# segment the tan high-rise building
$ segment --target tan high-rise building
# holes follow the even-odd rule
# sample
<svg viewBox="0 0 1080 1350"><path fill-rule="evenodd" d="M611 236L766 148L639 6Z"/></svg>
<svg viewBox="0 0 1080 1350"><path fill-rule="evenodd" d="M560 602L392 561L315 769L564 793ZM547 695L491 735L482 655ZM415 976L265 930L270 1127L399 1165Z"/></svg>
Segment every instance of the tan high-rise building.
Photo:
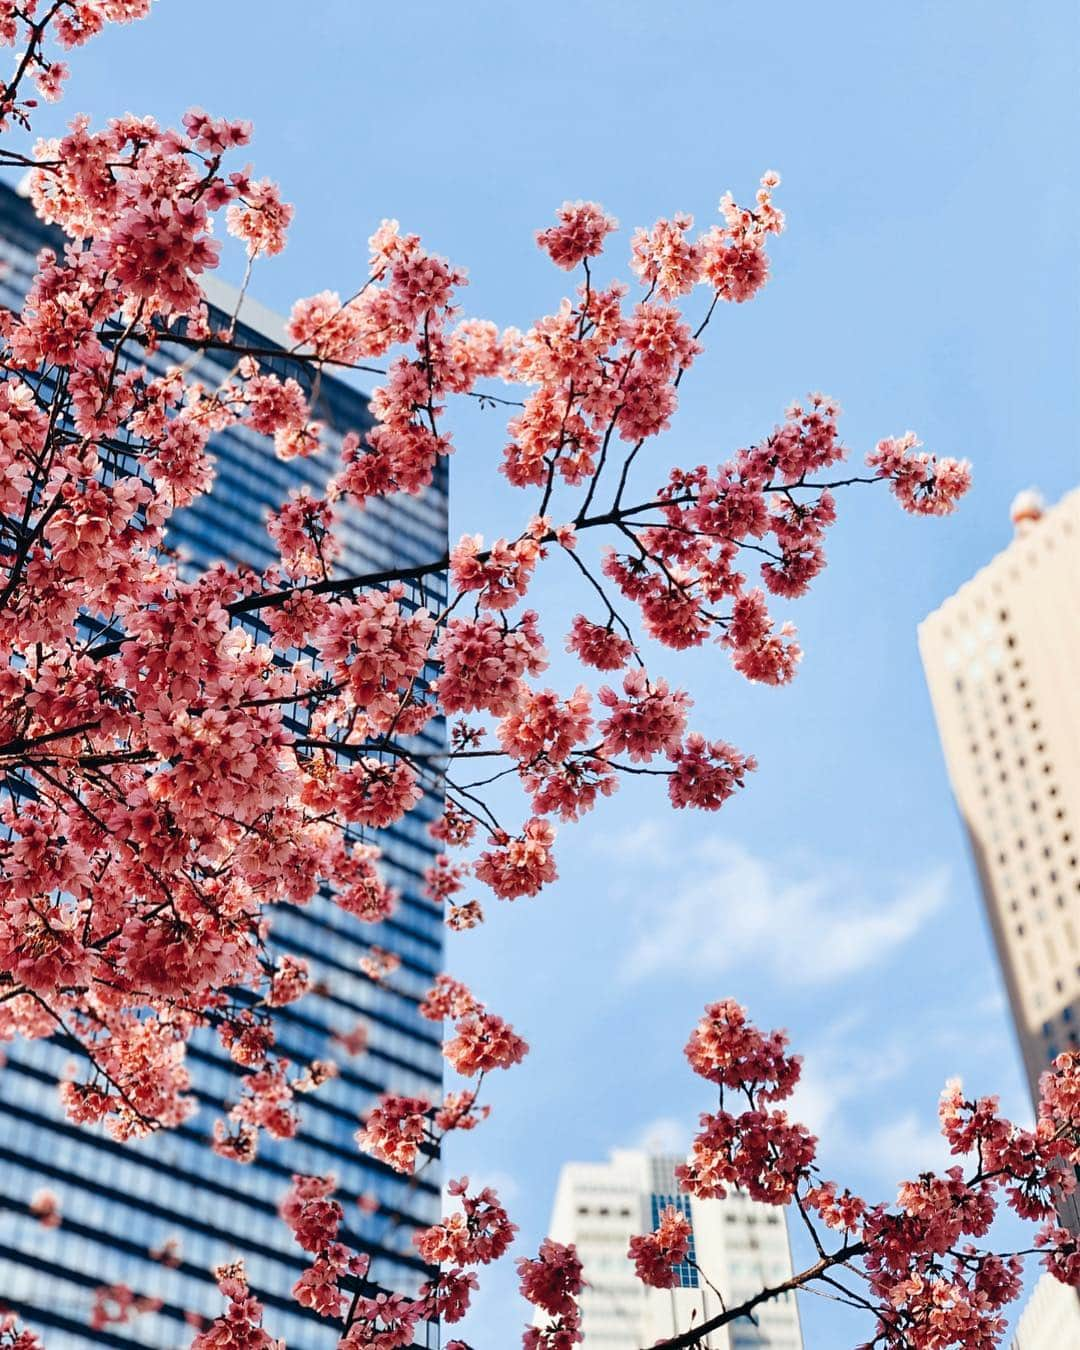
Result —
<svg viewBox="0 0 1080 1350"><path fill-rule="evenodd" d="M1080 1345L1080 1302L1077 1291L1062 1284L1048 1272L1040 1276L1021 1314L1011 1346L1011 1350L1065 1350Z"/></svg>
<svg viewBox="0 0 1080 1350"><path fill-rule="evenodd" d="M1045 511L1035 492L1020 493L1012 509L1016 534L1011 543L922 623L919 632L920 647L953 789L970 838L1005 979L1028 1080L1035 1098L1039 1076L1057 1052L1077 1044L1080 1031L1080 489Z"/></svg>

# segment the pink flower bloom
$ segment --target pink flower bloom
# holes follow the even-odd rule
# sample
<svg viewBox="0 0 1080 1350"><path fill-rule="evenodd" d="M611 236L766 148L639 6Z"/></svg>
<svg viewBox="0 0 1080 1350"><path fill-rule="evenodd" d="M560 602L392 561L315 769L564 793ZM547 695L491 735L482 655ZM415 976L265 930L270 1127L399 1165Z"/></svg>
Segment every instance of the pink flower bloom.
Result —
<svg viewBox="0 0 1080 1350"><path fill-rule="evenodd" d="M320 1255L301 1275L292 1288L292 1296L301 1307L309 1308L325 1317L342 1318L347 1306L347 1296L339 1287L342 1270L340 1265L325 1255Z"/></svg>
<svg viewBox="0 0 1080 1350"><path fill-rule="evenodd" d="M541 1244L537 1259L521 1258L516 1263L523 1297L540 1309L556 1317L572 1315L576 1310L575 1299L584 1286L581 1263L573 1244L560 1244L546 1237Z"/></svg>
<svg viewBox="0 0 1080 1350"><path fill-rule="evenodd" d="M191 1350L233 1350L240 1345L246 1350L285 1350L285 1342L274 1340L262 1327L263 1307L249 1292L243 1260L228 1265L219 1267L215 1272L220 1293L230 1301L228 1310L199 1333L192 1342Z"/></svg>
<svg viewBox="0 0 1080 1350"><path fill-rule="evenodd" d="M266 1001L271 1006L283 1006L295 1002L306 994L310 987L310 978L306 959L286 954L279 958L272 979Z"/></svg>
<svg viewBox="0 0 1080 1350"><path fill-rule="evenodd" d="M399 820L422 799L423 793L417 782L414 770L403 761L381 761L372 757L364 757L350 769L338 775L335 794L337 807L342 818L350 822L381 829Z"/></svg>
<svg viewBox="0 0 1080 1350"><path fill-rule="evenodd" d="M599 730L604 739L604 748L609 757L625 752L633 762L649 762L656 754L675 750L685 729L687 712L691 701L683 691L671 691L665 679L650 681L643 670L638 669L627 674L623 681L624 698L620 698L613 690L604 685L598 693L599 701L610 710L608 717L599 723Z"/></svg>
<svg viewBox="0 0 1080 1350"><path fill-rule="evenodd" d="M356 1141L363 1150L385 1162L399 1172L410 1173L414 1171L418 1152L427 1138L426 1118L431 1109L430 1103L420 1098L383 1093L378 1104L368 1112L364 1126L356 1135Z"/></svg>
<svg viewBox="0 0 1080 1350"><path fill-rule="evenodd" d="M437 1129L445 1133L454 1130L471 1130L489 1117L491 1109L488 1105L478 1106L475 1091L447 1092L442 1104L435 1114L434 1122Z"/></svg>
<svg viewBox="0 0 1080 1350"><path fill-rule="evenodd" d="M772 189L779 185L779 176L771 171L763 175L754 210L738 207L728 193L719 205L725 218L724 228L715 226L702 237L702 281L710 285L724 300L741 303L753 297L764 284L768 275L768 259L765 246L769 235L781 233L785 218L772 204Z"/></svg>
<svg viewBox="0 0 1080 1350"><path fill-rule="evenodd" d="M484 1006L472 993L466 985L444 973L437 977L435 984L428 991L418 1010L422 1016L432 1021L439 1021L461 1017L468 1015Z"/></svg>
<svg viewBox="0 0 1080 1350"><path fill-rule="evenodd" d="M735 599L733 615L723 644L732 649L733 667L750 680L775 685L787 683L793 678L803 652L794 639L794 626L786 622L774 635L762 592L756 589Z"/></svg>
<svg viewBox="0 0 1080 1350"><path fill-rule="evenodd" d="M358 964L360 969L372 980L377 983L382 983L400 968L401 964L400 956L377 945L373 945L367 954L359 960Z"/></svg>
<svg viewBox="0 0 1080 1350"><path fill-rule="evenodd" d="M338 1342L339 1350L399 1350L413 1345L416 1325L425 1316L426 1300L413 1301L401 1295L381 1293L373 1298L362 1297L357 1300L353 1314L355 1319L346 1335Z"/></svg>
<svg viewBox="0 0 1080 1350"><path fill-rule="evenodd" d="M455 1036L443 1046L443 1054L458 1073L467 1076L489 1072L496 1068L508 1068L522 1061L528 1050L528 1045L503 1019L479 1009L463 1017L455 1025Z"/></svg>
<svg viewBox="0 0 1080 1350"><path fill-rule="evenodd" d="M452 861L447 854L439 854L433 863L424 871L424 894L436 903L445 903L463 888L468 871L464 864Z"/></svg>
<svg viewBox="0 0 1080 1350"><path fill-rule="evenodd" d="M358 1021L348 1030L334 1033L333 1039L335 1043L341 1045L349 1056L357 1057L362 1055L366 1052L370 1038L368 1028L364 1022Z"/></svg>
<svg viewBox="0 0 1080 1350"><path fill-rule="evenodd" d="M553 764L545 762L520 767L521 784L531 796L534 811L538 814L558 814L562 820L575 820L594 807L599 797L610 796L618 787L617 773L602 756L579 752L567 760Z"/></svg>
<svg viewBox="0 0 1080 1350"><path fill-rule="evenodd" d="M340 1204L331 1198L337 1186L335 1175L317 1176L294 1174L291 1187L282 1197L278 1207L280 1216L292 1230L296 1241L308 1252L317 1253L324 1250L336 1241L338 1230L344 1218L344 1212Z"/></svg>
<svg viewBox="0 0 1080 1350"><path fill-rule="evenodd" d="M136 1315L155 1311L162 1307L164 1301L160 1298L137 1295L126 1283L98 1286L94 1292L90 1313L89 1324L92 1330L101 1331L112 1325L127 1324Z"/></svg>
<svg viewBox="0 0 1080 1350"><path fill-rule="evenodd" d="M488 321L469 319L461 322L449 336L444 377L447 387L455 392L465 392L472 389L478 378L495 376L501 373L505 359L505 353L500 333L496 325Z"/></svg>
<svg viewBox="0 0 1080 1350"><path fill-rule="evenodd" d="M483 920L483 911L479 901L471 900L462 904L450 906L445 922L450 929L456 932L467 931L479 925Z"/></svg>
<svg viewBox="0 0 1080 1350"><path fill-rule="evenodd" d="M709 1005L687 1043L685 1052L692 1069L710 1081L729 1088L737 1088L750 1083L761 1101L780 1100L790 1095L799 1079L801 1059L786 1055L787 1035L777 1030L765 1035L747 1021L745 1009L731 999Z"/></svg>
<svg viewBox="0 0 1080 1350"><path fill-rule="evenodd" d="M58 102L62 96L63 83L70 75L70 70L66 63L59 61L54 61L46 68L39 69L34 76L34 80L40 94L48 102Z"/></svg>
<svg viewBox="0 0 1080 1350"><path fill-rule="evenodd" d="M553 764L563 763L576 745L585 740L592 726L589 694L585 686L579 686L569 698L561 701L551 689L533 693L525 692L516 708L499 723L497 733L503 751L526 766L543 757Z"/></svg>
<svg viewBox="0 0 1080 1350"><path fill-rule="evenodd" d="M479 558L482 542L481 536L463 536L450 554L451 582L457 589L466 592L479 591L479 603L484 609L501 610L513 607L526 593L539 553L539 546L533 538L527 536L511 544L504 539L497 540L484 559Z"/></svg>
<svg viewBox="0 0 1080 1350"><path fill-rule="evenodd" d="M385 884L378 867L381 851L374 845L356 844L348 851L343 844L334 850L326 870L327 879L333 884L335 903L342 909L367 923L377 923L391 916L397 907L398 893Z"/></svg>
<svg viewBox="0 0 1080 1350"><path fill-rule="evenodd" d="M268 513L267 530L278 546L285 570L291 578L305 577L318 578L325 576L340 552L340 543L334 533L334 511L329 501L312 497L306 486L290 493L290 500L279 509Z"/></svg>
<svg viewBox="0 0 1080 1350"><path fill-rule="evenodd" d="M36 1191L31 1198L28 1208L30 1212L43 1227L51 1228L58 1227L62 1221L62 1216L59 1201L55 1193L50 1190L43 1188Z"/></svg>
<svg viewBox="0 0 1080 1350"><path fill-rule="evenodd" d="M686 236L693 223L692 216L679 213L670 220L662 219L649 232L639 228L632 237L632 270L646 286L654 287L660 300L671 300L689 292L698 281L702 259L702 251L699 245L691 242Z"/></svg>
<svg viewBox="0 0 1080 1350"><path fill-rule="evenodd" d="M279 187L266 178L258 181L246 180L242 193L242 200L230 206L227 213L228 231L245 243L249 258L264 254L271 256L281 252L285 246L287 230L293 215L293 206L281 201Z"/></svg>
<svg viewBox="0 0 1080 1350"><path fill-rule="evenodd" d="M668 784L669 799L676 808L691 806L708 810L716 810L737 790L743 787L746 773L756 770L757 763L753 756L745 756L725 742L708 742L698 733L691 733L682 746L669 755L675 767Z"/></svg>
<svg viewBox="0 0 1080 1350"><path fill-rule="evenodd" d="M566 202L556 213L559 224L537 232L536 241L556 265L566 270L571 270L584 259L598 256L603 250L606 235L618 228L618 222L605 214L602 208L595 203L579 201L575 203Z"/></svg>
<svg viewBox="0 0 1080 1350"><path fill-rule="evenodd" d="M574 618L570 634L567 639L566 650L577 655L584 664L604 672L624 668L634 651L632 642L614 632L611 628L592 623L579 613Z"/></svg>
<svg viewBox="0 0 1080 1350"><path fill-rule="evenodd" d="M36 1334L26 1329L19 1330L17 1316L13 1313L0 1312L0 1344L7 1350L43 1350L42 1343Z"/></svg>
<svg viewBox="0 0 1080 1350"><path fill-rule="evenodd" d="M462 1212L443 1219L440 1223L416 1233L412 1239L423 1259L433 1265L444 1264L460 1265L487 1264L500 1258L511 1245L518 1226L511 1223L494 1190L486 1188L474 1195L467 1194L468 1178L448 1183L449 1194L461 1198Z"/></svg>
<svg viewBox="0 0 1080 1350"><path fill-rule="evenodd" d="M251 140L252 123L244 121L233 121L211 118L202 108L191 108L182 118L184 127L196 148L212 155L224 153L228 149L245 145Z"/></svg>
<svg viewBox="0 0 1080 1350"><path fill-rule="evenodd" d="M805 1192L804 1201L807 1207L818 1212L828 1227L852 1233L856 1232L867 1210L867 1205L862 1199L846 1189L839 1194L836 1184L827 1180Z"/></svg>
<svg viewBox="0 0 1080 1350"><path fill-rule="evenodd" d="M867 457L867 465L878 470L878 477L890 479L892 491L906 511L917 514L946 515L954 510L960 497L971 487L971 468L968 461L947 458L939 459L926 452L915 453L920 443L912 432L907 432L903 437L883 439Z"/></svg>
<svg viewBox="0 0 1080 1350"><path fill-rule="evenodd" d="M692 1230L689 1218L673 1206L667 1206L661 1214L658 1228L647 1235L635 1236L630 1239L628 1255L635 1263L635 1273L638 1279L651 1287L661 1289L677 1287L680 1278L675 1267L687 1259Z"/></svg>
<svg viewBox="0 0 1080 1350"><path fill-rule="evenodd" d="M557 875L551 849L555 835L553 827L542 819L534 817L527 821L520 836L514 838L501 833L490 836L491 848L480 855L474 866L474 876L490 886L500 898L511 899L535 895L542 887L555 879Z"/></svg>
<svg viewBox="0 0 1080 1350"><path fill-rule="evenodd" d="M99 245L103 259L120 285L133 295L144 299L161 312L183 314L190 313L202 298L196 278L204 271L217 267L219 247L206 233L209 216L201 203L181 199L176 201L147 201L132 207L117 221L108 238Z"/></svg>
<svg viewBox="0 0 1080 1350"><path fill-rule="evenodd" d="M1047 1270L1061 1283L1074 1288L1080 1288L1080 1241L1075 1234L1051 1221L1036 1235L1035 1244L1046 1249L1041 1262Z"/></svg>
<svg viewBox="0 0 1080 1350"><path fill-rule="evenodd" d="M522 676L540 674L547 666L546 652L537 627L537 614L527 610L514 628L505 629L491 619L450 619L438 644L437 653L442 664L442 672L435 684L444 708L449 712L469 712L483 708L497 716L506 715L520 696Z"/></svg>

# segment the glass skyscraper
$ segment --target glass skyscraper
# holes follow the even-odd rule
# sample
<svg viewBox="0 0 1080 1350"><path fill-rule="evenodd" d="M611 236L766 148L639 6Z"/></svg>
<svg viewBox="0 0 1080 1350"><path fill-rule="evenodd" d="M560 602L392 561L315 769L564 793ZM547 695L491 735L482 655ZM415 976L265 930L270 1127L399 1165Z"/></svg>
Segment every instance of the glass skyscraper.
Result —
<svg viewBox="0 0 1080 1350"><path fill-rule="evenodd" d="M439 1176L434 1162L417 1179L405 1178L360 1152L354 1140L360 1114L386 1089L437 1098L442 1083L439 1029L419 1016L417 1005L441 965L441 915L421 894L422 873L436 852L425 827L440 811L440 802L427 797L404 822L380 834L386 879L401 895L395 916L375 928L338 909L325 894L305 908L282 906L271 909L273 948L306 958L319 991L277 1012L278 1052L298 1062L333 1057L341 1075L302 1099L299 1136L281 1143L262 1133L255 1163L243 1166L213 1154L206 1141L223 1102L236 1102L243 1072L226 1057L212 1033L197 1033L188 1055L200 1111L182 1127L133 1144L118 1144L99 1130L71 1125L60 1107L55 1084L72 1058L72 1048L55 1039L4 1045L0 1075L0 1305L16 1312L54 1349L95 1344L173 1350L190 1344L192 1313L208 1320L224 1310L211 1273L218 1264L243 1256L253 1292L265 1303L267 1329L295 1350L320 1350L336 1341L333 1326L295 1304L289 1291L308 1261L275 1210L293 1172L336 1175L346 1218L341 1239L370 1254L372 1284L412 1293L428 1273L411 1243L412 1232L439 1214ZM239 425L214 437L217 478L211 493L174 517L168 540L194 570L219 559L263 568L277 558L264 524L264 513L303 483L319 494L334 466L341 434L371 426L366 397L344 380L323 374L312 396L327 447L318 455L281 462L266 439ZM396 568L443 557L447 546L446 472L444 463L424 496L381 500L344 514L340 568L350 574ZM19 194L0 184L0 304L18 309L28 287L39 248L61 242ZM95 1330L88 1324L96 1289L117 1284L164 1301L162 1307ZM282 349L280 320L247 300L240 310L237 340L267 350ZM375 985L359 971L358 961L374 944L401 956L392 991ZM232 367L231 354L208 352L199 356L192 373L215 383ZM47 1228L31 1211L31 1200L41 1189L56 1193L62 1222ZM369 1037L367 1053L351 1059L330 1038L353 1029L363 1021ZM411 600L438 609L445 597L445 579L439 573ZM264 367L306 382L304 369L281 354L260 358ZM148 362L157 370L192 356L165 347ZM208 298L230 317L237 298L218 284ZM443 724L434 720L423 734L430 752L443 746ZM437 1345L438 1329L429 1326L422 1344ZM358 1206L359 1196L375 1197L379 1205Z"/></svg>

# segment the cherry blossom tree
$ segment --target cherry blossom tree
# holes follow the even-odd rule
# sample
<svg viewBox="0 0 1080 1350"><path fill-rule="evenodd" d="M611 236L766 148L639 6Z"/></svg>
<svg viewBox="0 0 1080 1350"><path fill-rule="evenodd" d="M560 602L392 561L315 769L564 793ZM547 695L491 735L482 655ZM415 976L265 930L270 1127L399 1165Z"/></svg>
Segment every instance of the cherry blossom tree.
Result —
<svg viewBox="0 0 1080 1350"><path fill-rule="evenodd" d="M270 950L268 920L275 905L339 905L357 924L378 924L397 903L381 874L378 834L434 792L444 803L426 891L457 931L483 922L483 904L532 897L556 879L557 835L633 775L655 775L675 809L719 810L756 768L752 755L692 730L692 696L648 669L649 652L714 646L742 678L777 686L794 678L801 654L793 626L769 607L804 595L822 568L840 491L885 485L911 513L948 515L969 484L968 464L923 452L913 434L885 438L852 470L833 401L818 393L792 405L759 442L715 463L657 472L644 452L668 427L708 326L767 283L769 245L785 226L768 172L748 207L724 196L717 221L699 232L680 214L631 235L628 284L603 277L615 221L594 203L565 203L536 243L574 281L572 294L522 332L461 315L465 274L388 220L371 236L369 268L346 299L326 290L296 301L287 325L294 376L277 374L208 308L200 281L219 264L214 219L246 247L249 267L282 249L293 213L272 182L230 165L251 127L192 110L177 130L129 114L95 130L84 116L30 152L0 148L0 164L28 171L34 208L68 238L63 252L45 252L21 311L0 313L0 640L4 653L0 702L0 1037L67 1037L83 1058L58 1089L68 1116L128 1140L181 1125L196 1109L184 1051L196 1029L215 1033L243 1076L238 1101L217 1121L209 1147L240 1165L255 1157L263 1133L286 1140L298 1130L301 1098L337 1072L331 1058L297 1066L276 1052L275 1009L303 998L312 984L304 960ZM782 1108L800 1073L781 1033L760 1034L734 1003L711 1005L686 1046L691 1068L717 1090L680 1177L690 1194L717 1198L734 1186L799 1213L818 1255L809 1269L663 1344L686 1348L785 1289L823 1286L862 1314L871 1346L992 1347L1003 1334L1002 1308L1019 1292L1020 1255L977 1246L1001 1201L1039 1227L1032 1244L1057 1279L1080 1286L1077 1240L1055 1220L1080 1155L1080 1059L1063 1054L1047 1074L1036 1128L1024 1131L950 1084L940 1114L957 1166L903 1183L894 1206L869 1203L817 1172L814 1138ZM414 1239L434 1273L418 1295L370 1292L366 1255L343 1242L334 1177L296 1175L279 1214L311 1261L292 1294L335 1325L346 1348L407 1346L424 1320L460 1321L483 1267L505 1257L516 1230L494 1191L453 1183L458 1209ZM326 447L309 392L319 372L342 367L374 374L373 428L347 433L326 495L294 492L267 521L281 561L264 572L222 565L191 578L164 544L170 515L213 489L212 435L239 423L265 438L266 455L307 456ZM467 534L444 556L392 573L349 575L338 565L340 512L393 493L422 493L453 446L449 408L462 399L509 411L500 471L527 503L494 543ZM406 1175L424 1168L449 1134L486 1121L485 1081L528 1053L524 1038L459 981L440 975L421 1010L444 1029L444 1058L462 1082L437 1100L388 1093L364 1117L356 1145ZM0 99L2 129L29 131L37 98L57 99L67 70L53 48L77 48L107 24L143 18L150 0L2 0L0 39L20 53ZM560 1350L579 1342L582 1269L574 1249L549 1241L519 1265L523 1297L542 1313L523 1344ZM217 1271L224 1309L193 1346L278 1346L240 1265ZM640 1280L663 1289L687 1253L686 1222L673 1211L629 1247ZM527 607L538 571L564 564L579 583L565 614ZM155 1305L153 1292L106 1286L94 1304L98 1326ZM542 681L552 639L577 660L581 683L562 691ZM226 351L232 366L214 387L193 376L187 355ZM513 820L497 813L488 785L517 781L521 804ZM450 720L445 752L424 752L418 734L438 715ZM364 974L392 985L396 957L374 948ZM448 575L449 601L429 609L424 578ZM330 1047L341 1056L364 1053L362 1025ZM38 1341L7 1319L0 1340L24 1350ZM41 1196L41 1222L63 1222L55 1197ZM176 356L164 375L145 366L155 351Z"/></svg>

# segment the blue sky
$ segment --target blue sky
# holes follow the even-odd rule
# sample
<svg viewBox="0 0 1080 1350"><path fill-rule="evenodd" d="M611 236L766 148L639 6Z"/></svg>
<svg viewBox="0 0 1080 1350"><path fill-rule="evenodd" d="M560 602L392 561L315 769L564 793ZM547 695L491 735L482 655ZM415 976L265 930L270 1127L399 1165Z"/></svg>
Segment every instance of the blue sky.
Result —
<svg viewBox="0 0 1080 1350"><path fill-rule="evenodd" d="M800 1109L821 1135L827 1171L884 1199L919 1165L940 1161L934 1136L936 1095L950 1074L1027 1109L998 974L940 755L916 649L916 623L1009 538L1008 501L1030 483L1055 499L1080 477L1077 443L1076 9L1067 3L908 5L551 0L545 5L459 4L161 0L154 17L75 52L69 97L39 120L48 129L79 108L99 119L127 110L174 120L191 104L256 122L252 160L298 207L289 249L257 269L251 291L274 308L328 286L350 294L364 264L367 235L390 215L470 271L469 312L522 326L557 305L567 283L534 248L532 234L565 198L597 198L629 228L682 208L709 224L725 188L749 198L763 169L777 168L790 230L773 247L773 279L754 305L724 309L685 391L677 422L651 462L714 463L769 431L791 398L822 388L843 405L845 439L860 456L881 436L915 428L932 449L973 459L976 487L953 520L910 520L879 490L844 496L827 569L810 598L791 607L807 654L796 683L783 691L745 687L715 650L657 664L690 684L699 728L755 752L762 763L750 790L716 817L667 812L656 789L636 781L562 841L559 886L535 901L489 907L491 923L451 945L450 966L534 1042L529 1060L493 1086L494 1122L450 1151L450 1172L501 1178L530 1250L542 1234L559 1163L646 1138L680 1140L706 1101L679 1052L705 1001L735 994L764 1025L788 1025L808 1064ZM491 413L460 421L452 470L455 531L515 532L531 502L491 485L502 429ZM509 1270L493 1277L465 1331L481 1350L513 1344L520 1317ZM804 1314L809 1347L854 1345L867 1331L854 1315L808 1299ZM611 252L624 276L625 234Z"/></svg>

